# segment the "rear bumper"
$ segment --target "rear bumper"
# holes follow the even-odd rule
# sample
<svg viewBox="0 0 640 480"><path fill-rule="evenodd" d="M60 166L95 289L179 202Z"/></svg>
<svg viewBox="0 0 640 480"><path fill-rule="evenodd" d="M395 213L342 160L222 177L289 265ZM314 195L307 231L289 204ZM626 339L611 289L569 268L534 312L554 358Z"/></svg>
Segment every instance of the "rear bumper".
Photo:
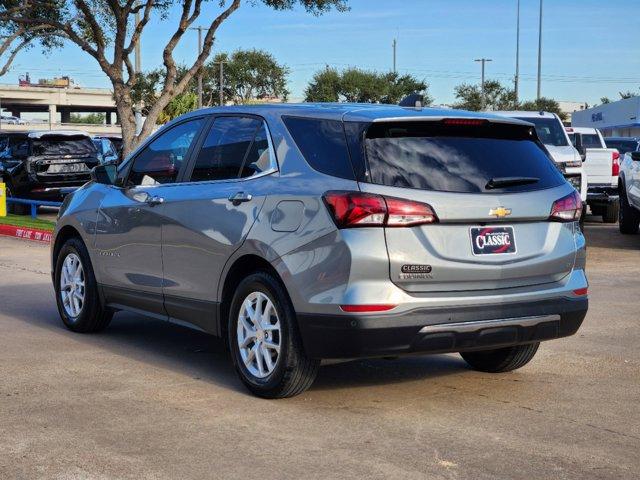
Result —
<svg viewBox="0 0 640 480"><path fill-rule="evenodd" d="M588 189L587 196L587 201L590 203L602 204L606 204L617 203L619 200L619 193L617 187L613 187L610 185L603 184L605 185L590 185Z"/></svg>
<svg viewBox="0 0 640 480"><path fill-rule="evenodd" d="M586 297L560 298L535 302L444 308L416 309L399 315L340 315L298 314L298 321L306 354L314 358L346 358L371 357L415 353L441 353L498 348L541 341L570 336L578 330L587 312L588 302Z"/></svg>

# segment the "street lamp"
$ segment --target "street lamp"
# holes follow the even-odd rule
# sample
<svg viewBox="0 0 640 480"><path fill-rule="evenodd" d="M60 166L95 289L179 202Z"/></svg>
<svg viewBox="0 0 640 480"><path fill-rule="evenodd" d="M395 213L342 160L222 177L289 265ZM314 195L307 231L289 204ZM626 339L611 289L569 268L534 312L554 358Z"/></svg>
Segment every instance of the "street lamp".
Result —
<svg viewBox="0 0 640 480"><path fill-rule="evenodd" d="M537 82L537 99L539 100L541 97L541 66L542 44L542 30L543 8L543 0L540 0L539 7L539 28L538 51L538 59Z"/></svg>

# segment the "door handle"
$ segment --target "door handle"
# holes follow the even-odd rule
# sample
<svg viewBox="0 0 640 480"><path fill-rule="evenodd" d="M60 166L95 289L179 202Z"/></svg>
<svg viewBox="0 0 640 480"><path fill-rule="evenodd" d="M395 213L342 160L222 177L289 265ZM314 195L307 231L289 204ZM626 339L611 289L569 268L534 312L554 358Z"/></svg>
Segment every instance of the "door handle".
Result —
<svg viewBox="0 0 640 480"><path fill-rule="evenodd" d="M146 203L150 206L155 206L164 203L164 198L159 196L149 196L146 201Z"/></svg>
<svg viewBox="0 0 640 480"><path fill-rule="evenodd" d="M237 192L229 197L228 200L237 206L239 204L244 202L248 202L252 200L252 196L251 194L240 191L241 192Z"/></svg>

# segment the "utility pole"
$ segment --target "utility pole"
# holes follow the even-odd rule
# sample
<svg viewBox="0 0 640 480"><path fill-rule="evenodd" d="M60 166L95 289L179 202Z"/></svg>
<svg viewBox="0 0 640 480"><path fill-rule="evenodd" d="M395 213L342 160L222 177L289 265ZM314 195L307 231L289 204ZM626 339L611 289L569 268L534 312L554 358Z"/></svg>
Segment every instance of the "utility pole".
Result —
<svg viewBox="0 0 640 480"><path fill-rule="evenodd" d="M539 7L539 28L538 51L538 63L537 68L538 66L537 75L537 100L541 99L541 72L542 50L542 30L543 8L543 0L540 0Z"/></svg>
<svg viewBox="0 0 640 480"><path fill-rule="evenodd" d="M515 76L514 83L515 105L516 110L519 102L519 61L520 39L520 0L517 0L517 7L516 40L516 55Z"/></svg>
<svg viewBox="0 0 640 480"><path fill-rule="evenodd" d="M393 51L393 72L394 74L397 72L396 65L396 55L397 43L397 39L395 38L394 37L392 45Z"/></svg>
<svg viewBox="0 0 640 480"><path fill-rule="evenodd" d="M220 106L224 106L224 64L229 62L224 61L214 62L220 66L219 73L219 102Z"/></svg>
<svg viewBox="0 0 640 480"><path fill-rule="evenodd" d="M203 108L203 72L201 67L197 79L198 84L197 85L198 104L198 108ZM198 55L200 56L202 52L202 33L203 29L202 25L197 27L192 27L191 30L198 30Z"/></svg>
<svg viewBox="0 0 640 480"><path fill-rule="evenodd" d="M141 50L140 45L141 39L139 36L134 49L134 71L137 76L141 74ZM141 102L137 102L139 103L135 107L135 111L134 113L135 117L136 131L135 135L139 135L142 129L142 112L141 114L142 107ZM140 16L139 11L136 11L135 16L135 27L137 28L140 22ZM136 2L136 6L139 4Z"/></svg>
<svg viewBox="0 0 640 480"><path fill-rule="evenodd" d="M476 59L473 61L482 63L481 64L481 86L482 102L482 106L484 109L485 101L485 87L484 89L485 81L485 64L492 61L492 59L486 58L479 58L481 59Z"/></svg>

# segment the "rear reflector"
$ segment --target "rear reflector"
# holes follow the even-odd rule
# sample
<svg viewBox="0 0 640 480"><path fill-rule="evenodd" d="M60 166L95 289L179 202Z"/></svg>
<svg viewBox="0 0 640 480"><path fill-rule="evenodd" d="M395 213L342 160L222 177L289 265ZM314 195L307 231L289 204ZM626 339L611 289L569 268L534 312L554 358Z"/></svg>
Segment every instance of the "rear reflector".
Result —
<svg viewBox="0 0 640 480"><path fill-rule="evenodd" d="M573 294L577 296L584 296L588 294L588 289L586 286L585 288L581 288L579 289L573 290Z"/></svg>
<svg viewBox="0 0 640 480"><path fill-rule="evenodd" d="M582 213L582 202L580 196L576 190L570 194L554 202L552 206L550 217L551 220L563 222L569 222L579 220Z"/></svg>
<svg viewBox="0 0 640 480"><path fill-rule="evenodd" d="M385 197L381 195L352 191L331 191L325 193L323 197L326 205L338 228L375 227L407 227L433 223L438 221L437 217L431 206L427 204L393 197Z"/></svg>
<svg viewBox="0 0 640 480"><path fill-rule="evenodd" d="M619 175L620 167L620 155L617 151L613 151L615 152L612 152L612 176L616 177Z"/></svg>
<svg viewBox="0 0 640 480"><path fill-rule="evenodd" d="M455 118L448 118L443 120L443 125L458 126L479 126L487 123L487 120L481 119L477 119Z"/></svg>
<svg viewBox="0 0 640 480"><path fill-rule="evenodd" d="M392 309L396 307L396 305L382 304L376 305L375 303L370 305L341 305L340 307L344 312L355 313L378 312L387 311Z"/></svg>

